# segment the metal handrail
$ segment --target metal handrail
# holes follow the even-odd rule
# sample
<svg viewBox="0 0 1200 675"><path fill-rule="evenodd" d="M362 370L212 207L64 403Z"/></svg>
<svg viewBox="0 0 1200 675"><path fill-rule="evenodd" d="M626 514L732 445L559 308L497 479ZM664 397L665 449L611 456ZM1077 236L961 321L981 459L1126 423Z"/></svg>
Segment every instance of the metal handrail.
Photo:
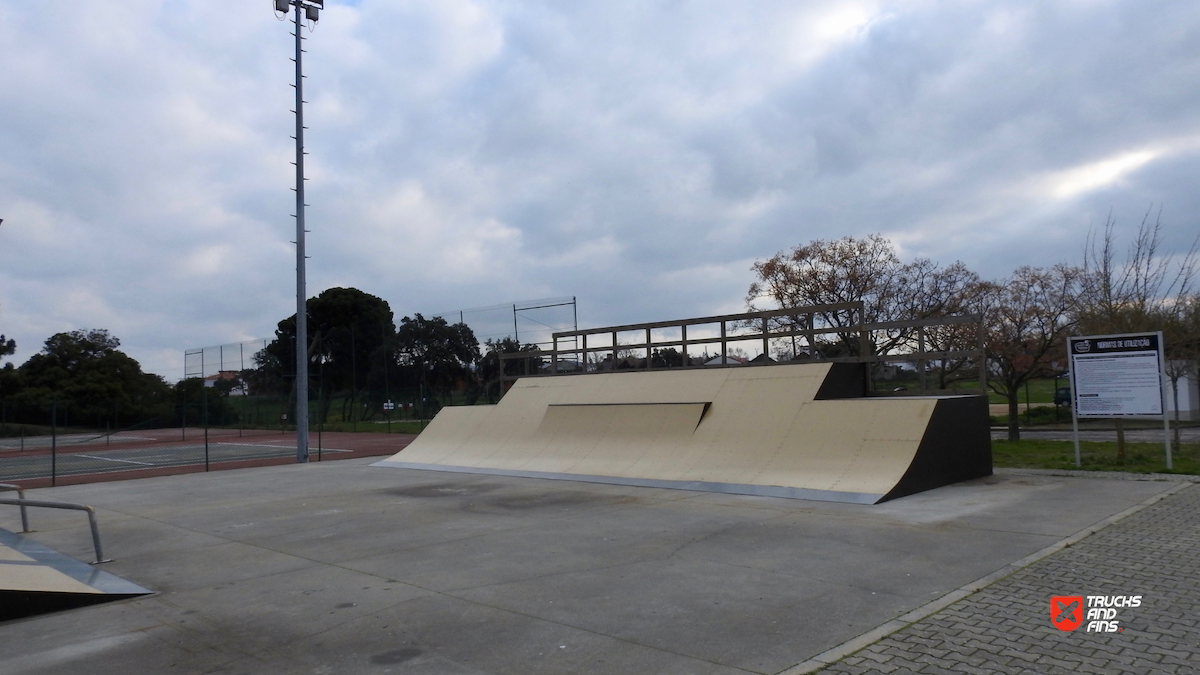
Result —
<svg viewBox="0 0 1200 675"><path fill-rule="evenodd" d="M956 393L985 393L987 376L982 317L977 315L958 315L866 323L863 319L863 302L846 302L836 304L786 308L773 310L555 332L551 349L498 354L500 385L525 377L589 374L587 360L590 355L611 352L615 363L618 350L645 350L644 363L628 370L632 372L657 369L651 359L653 350L680 347L685 356L690 346L720 344L721 367L736 365L727 357L728 343L762 340L764 354L769 353L769 340L793 338L804 337L811 341L818 336L835 334L848 340L857 335L862 354L833 357L814 355L813 362L846 362L871 364L912 363L917 370L921 394L939 394L946 390L929 388L927 366L930 362L960 360L977 363L979 383L978 388L955 390ZM873 331L913 331L905 345L911 349L902 353L874 353L870 336ZM972 327L975 333L974 346L930 344L931 329L955 326ZM847 324L816 327L813 317L826 312L850 312ZM710 337L688 336L688 327L719 323L719 335ZM808 317L802 325L772 326L772 320L781 317ZM619 333L644 332L644 339L625 344L619 342ZM748 333L730 334L728 327L730 323L758 329ZM655 329L678 329L678 336L654 338ZM509 374L507 363L515 360L522 361L522 374ZM603 336L606 344L588 345L591 336ZM868 392L873 389L868 369L864 374ZM681 368L709 367L690 364L686 358ZM571 346L561 345L564 339L580 340ZM577 363L563 358L569 356L579 359ZM559 364L573 364L564 371Z"/></svg>
<svg viewBox="0 0 1200 675"><path fill-rule="evenodd" d="M25 500L25 491L21 486L13 484L0 483L0 491L17 491L19 500ZM21 505L22 532L26 533L31 531L29 527L26 505Z"/></svg>
<svg viewBox="0 0 1200 675"><path fill-rule="evenodd" d="M27 506L68 510L76 510L85 511L88 515L96 557L93 565L112 561L103 557L101 542L94 508L87 505L62 502L54 502L20 499L0 499L0 504L17 505L23 509ZM27 525L25 531L29 531Z"/></svg>

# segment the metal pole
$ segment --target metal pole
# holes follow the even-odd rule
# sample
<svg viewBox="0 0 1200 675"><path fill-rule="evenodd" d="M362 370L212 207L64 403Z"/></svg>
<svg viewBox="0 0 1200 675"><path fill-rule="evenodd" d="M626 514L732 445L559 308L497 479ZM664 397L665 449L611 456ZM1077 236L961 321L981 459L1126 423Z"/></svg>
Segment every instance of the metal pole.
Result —
<svg viewBox="0 0 1200 675"><path fill-rule="evenodd" d="M351 346L352 368L352 383L351 406L350 410L352 425L352 431L357 432L357 409L358 405L357 396L357 381L356 376L357 372L356 359L356 351L355 328L353 324L351 326Z"/></svg>
<svg viewBox="0 0 1200 675"><path fill-rule="evenodd" d="M204 440L205 462L205 470L209 472L209 442L208 438L209 424L209 419L207 402L208 396L206 389L202 380L202 412L204 420Z"/></svg>
<svg viewBox="0 0 1200 675"><path fill-rule="evenodd" d="M387 433L391 433L391 422L390 415L393 404L390 398L390 386L388 376L388 362L390 359L390 353L388 349L388 345L385 327L381 323L381 337L384 343L384 359L383 366L385 385L385 413L387 416Z"/></svg>
<svg viewBox="0 0 1200 675"><path fill-rule="evenodd" d="M513 306L514 330L514 339L519 347L519 333L517 325L517 308L515 304Z"/></svg>
<svg viewBox="0 0 1200 675"><path fill-rule="evenodd" d="M296 454L297 463L306 463L308 459L308 374L305 255L304 167L302 69L302 23L303 19L301 3L297 0L294 3L295 15L295 61L296 182L296 412L297 447Z"/></svg>
<svg viewBox="0 0 1200 675"><path fill-rule="evenodd" d="M325 417L327 413L327 407L325 397L325 384L323 372L324 358L322 357L319 367L319 390L318 399L319 403L318 432L318 462L322 461L322 445L323 425Z"/></svg>
<svg viewBox="0 0 1200 675"><path fill-rule="evenodd" d="M56 429L56 409L57 401L55 396L52 400L52 474L52 486L56 486L56 466L57 462Z"/></svg>
<svg viewBox="0 0 1200 675"><path fill-rule="evenodd" d="M1164 382L1167 378L1165 367L1165 345L1162 332L1157 330L1159 366L1160 366L1159 375L1160 403L1163 416L1164 440L1166 467L1169 471L1173 469L1173 462L1171 441L1170 424L1166 402L1166 394Z"/></svg>
<svg viewBox="0 0 1200 675"><path fill-rule="evenodd" d="M0 483L0 490L15 490L18 495L18 500L25 501L25 493L23 488L15 484ZM26 504L22 503L20 506L22 525L22 532L26 533L31 531L29 527Z"/></svg>
<svg viewBox="0 0 1200 675"><path fill-rule="evenodd" d="M1068 337L1067 344L1068 379L1071 390L1071 399L1070 404L1072 412L1073 436L1072 434L1074 448L1075 464L1077 468L1081 468L1081 456L1079 436L1077 403L1078 403L1076 383L1073 370L1073 359L1071 351L1071 341Z"/></svg>
<svg viewBox="0 0 1200 675"><path fill-rule="evenodd" d="M238 380L242 393L241 397L243 410L239 422L239 437L241 437L245 423L248 388L243 380L245 368L244 365L244 343L239 343L239 360L240 366L238 376Z"/></svg>

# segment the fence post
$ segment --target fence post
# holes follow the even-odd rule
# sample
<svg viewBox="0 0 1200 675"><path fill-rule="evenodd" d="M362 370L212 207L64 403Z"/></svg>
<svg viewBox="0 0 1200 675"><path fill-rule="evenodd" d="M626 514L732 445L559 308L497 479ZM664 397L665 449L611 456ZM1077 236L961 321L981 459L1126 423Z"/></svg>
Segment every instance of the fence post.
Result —
<svg viewBox="0 0 1200 675"><path fill-rule="evenodd" d="M187 390L185 384L181 383L183 387L183 402L181 406L181 440L186 440L186 418L187 396Z"/></svg>
<svg viewBox="0 0 1200 675"><path fill-rule="evenodd" d="M208 396L205 386L204 379L201 382L202 406L202 413L204 420L204 438L205 468L206 472L209 471L209 442L208 438L209 426L209 420L207 400Z"/></svg>
<svg viewBox="0 0 1200 675"><path fill-rule="evenodd" d="M51 456L52 460L52 484L51 482L52 487L56 485L56 463L57 459L56 444L56 411L57 399L56 396L52 399L52 408L51 423L52 431L52 452Z"/></svg>

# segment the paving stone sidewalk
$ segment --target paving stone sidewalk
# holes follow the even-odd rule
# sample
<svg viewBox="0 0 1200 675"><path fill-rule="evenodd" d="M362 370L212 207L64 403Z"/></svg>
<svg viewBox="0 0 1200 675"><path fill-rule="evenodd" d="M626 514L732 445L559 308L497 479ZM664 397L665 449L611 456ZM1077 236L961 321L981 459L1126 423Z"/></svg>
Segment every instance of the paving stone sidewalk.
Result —
<svg viewBox="0 0 1200 675"><path fill-rule="evenodd" d="M1039 674L1122 673L1200 673L1200 486L1191 485L1067 548L1061 550L936 613L905 628L819 671L824 674L901 673L1035 673ZM1142 595L1139 608L1117 609L1120 633L1086 632L1087 622L1071 633L1054 628L1049 615L1053 595Z"/></svg>

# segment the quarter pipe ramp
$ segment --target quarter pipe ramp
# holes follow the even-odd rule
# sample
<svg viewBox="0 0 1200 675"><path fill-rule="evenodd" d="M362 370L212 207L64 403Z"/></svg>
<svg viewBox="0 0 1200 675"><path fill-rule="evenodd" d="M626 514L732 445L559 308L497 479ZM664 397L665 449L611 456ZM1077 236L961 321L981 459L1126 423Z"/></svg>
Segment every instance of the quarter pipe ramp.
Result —
<svg viewBox="0 0 1200 675"><path fill-rule="evenodd" d="M612 373L520 379L496 406L445 407L413 444L375 466L496 474L872 504L955 482L992 474L986 398L980 396L864 397L861 364L818 363L735 368Z"/></svg>

